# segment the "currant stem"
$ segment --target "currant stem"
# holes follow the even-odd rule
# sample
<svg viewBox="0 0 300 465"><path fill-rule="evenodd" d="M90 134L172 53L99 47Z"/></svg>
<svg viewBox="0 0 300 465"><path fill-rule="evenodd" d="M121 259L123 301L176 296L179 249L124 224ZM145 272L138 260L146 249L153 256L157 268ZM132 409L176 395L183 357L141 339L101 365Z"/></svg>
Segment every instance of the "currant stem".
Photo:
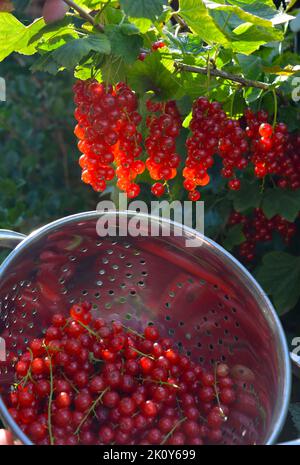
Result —
<svg viewBox="0 0 300 465"><path fill-rule="evenodd" d="M166 385L172 387L176 389L180 389L180 387L178 385L171 383L159 380L150 379L149 381L162 385Z"/></svg>
<svg viewBox="0 0 300 465"><path fill-rule="evenodd" d="M130 349L134 350L136 352L140 355L148 358L152 360L155 360L155 358L148 354L146 354L140 351L134 347L130 347Z"/></svg>
<svg viewBox="0 0 300 465"><path fill-rule="evenodd" d="M52 405L54 389L53 384L53 372L52 361L52 357L49 353L47 346L45 346L50 363L49 369L50 383L50 391L48 405L48 428L50 443L52 445L54 445L54 439L52 429L52 420L51 422L52 414Z"/></svg>
<svg viewBox="0 0 300 465"><path fill-rule="evenodd" d="M164 438L162 442L159 444L162 445L166 443L166 442L169 438L180 425L181 424L188 419L185 417L183 418L177 422L174 426Z"/></svg>
<svg viewBox="0 0 300 465"><path fill-rule="evenodd" d="M216 398L221 415L226 422L227 418L222 408L221 407L220 398L219 400L219 395L217 387L217 362L214 367L214 389Z"/></svg>
<svg viewBox="0 0 300 465"><path fill-rule="evenodd" d="M278 108L278 104L277 95L275 89L272 90L272 91L274 99L274 113L273 124L273 128L275 128L277 121Z"/></svg>
<svg viewBox="0 0 300 465"><path fill-rule="evenodd" d="M95 408L99 402L101 402L103 395L111 388L107 387L104 391L102 391L98 398L94 401L90 408L79 424L77 428L74 433L76 435L79 433L82 426L87 419L91 413Z"/></svg>
<svg viewBox="0 0 300 465"><path fill-rule="evenodd" d="M145 336L139 333L131 328L126 326L122 324L122 327L128 331L143 339L145 339Z"/></svg>
<svg viewBox="0 0 300 465"><path fill-rule="evenodd" d="M82 322L78 320L77 322L83 327L91 334L98 339L99 339L99 335L88 326L83 323Z"/></svg>
<svg viewBox="0 0 300 465"><path fill-rule="evenodd" d="M69 383L73 390L77 393L79 393L79 391L69 378L67 377L63 371L61 371L62 376L63 376L68 383Z"/></svg>

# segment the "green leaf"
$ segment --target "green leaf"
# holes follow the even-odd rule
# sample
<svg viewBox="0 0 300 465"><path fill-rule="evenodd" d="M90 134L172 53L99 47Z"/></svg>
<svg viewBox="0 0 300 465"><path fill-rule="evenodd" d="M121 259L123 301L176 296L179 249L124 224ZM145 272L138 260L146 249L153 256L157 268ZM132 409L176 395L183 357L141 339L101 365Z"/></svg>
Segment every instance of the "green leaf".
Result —
<svg viewBox="0 0 300 465"><path fill-rule="evenodd" d="M300 210L300 190L293 191L285 189L273 188L267 190L264 196L262 204L262 208L267 218L271 218L277 214L283 217L287 220L293 222L297 217Z"/></svg>
<svg viewBox="0 0 300 465"><path fill-rule="evenodd" d="M192 112L191 110L184 120L182 124L182 125L184 128L188 128L192 119Z"/></svg>
<svg viewBox="0 0 300 465"><path fill-rule="evenodd" d="M141 94L150 91L154 91L157 97L162 100L174 99L179 89L179 80L170 72L162 61L160 53L156 52L148 55L143 62L141 61L136 61L132 67L128 70L128 82L135 90Z"/></svg>
<svg viewBox="0 0 300 465"><path fill-rule="evenodd" d="M257 80L261 74L262 70L262 61L260 57L255 55L249 55L251 56L241 54L237 54L237 56L236 57L244 75L245 77L246 75L248 79L252 79Z"/></svg>
<svg viewBox="0 0 300 465"><path fill-rule="evenodd" d="M291 403L289 407L293 423L297 431L298 435L300 435L300 403Z"/></svg>
<svg viewBox="0 0 300 465"><path fill-rule="evenodd" d="M189 27L194 33L198 35L205 41L210 44L215 43L224 44L228 43L228 39L210 15L207 9L202 0L180 0L180 15L185 21Z"/></svg>
<svg viewBox="0 0 300 465"><path fill-rule="evenodd" d="M129 35L124 32L124 27L115 25L109 25L105 27L105 31L110 41L111 45L111 54L118 57L122 57L125 63L130 64L136 61L137 57L140 53L140 49L143 43L142 37L138 35Z"/></svg>
<svg viewBox="0 0 300 465"><path fill-rule="evenodd" d="M145 33L149 30L152 25L152 21L150 19L144 18L134 18L130 17L129 19L131 23L135 25L140 31L140 32L144 34Z"/></svg>
<svg viewBox="0 0 300 465"><path fill-rule="evenodd" d="M241 212L245 211L250 208L255 208L259 206L261 199L260 187L257 182L251 183L245 180L242 180L240 190L236 192L232 191L228 194L233 202L234 207L237 211Z"/></svg>
<svg viewBox="0 0 300 465"><path fill-rule="evenodd" d="M106 3L110 0L76 0L76 4L87 9L96 9L100 8L102 3Z"/></svg>
<svg viewBox="0 0 300 465"><path fill-rule="evenodd" d="M39 57L30 68L32 72L42 71L47 72L50 74L55 75L58 73L60 66L53 59L50 52Z"/></svg>
<svg viewBox="0 0 300 465"><path fill-rule="evenodd" d="M71 69L78 65L81 60L92 51L98 52L104 54L109 54L111 50L110 43L106 35L104 34L95 34L84 38L73 40L67 43L53 52L52 55L53 60L62 66L68 69Z"/></svg>
<svg viewBox="0 0 300 465"><path fill-rule="evenodd" d="M245 22L236 27L232 32L236 35L238 35L242 34L248 30L248 29L252 27L252 23L249 22Z"/></svg>
<svg viewBox="0 0 300 465"><path fill-rule="evenodd" d="M256 273L256 277L264 289L273 299L275 307L280 315L292 309L296 305L300 295L300 258L284 252L272 252L265 255L261 266Z"/></svg>
<svg viewBox="0 0 300 465"><path fill-rule="evenodd" d="M67 36L71 36L77 39L78 35L76 31L75 32L74 26L68 16L60 21L50 24L45 25L40 29L32 35L29 41L29 45L36 47L47 44L53 40L59 38Z"/></svg>
<svg viewBox="0 0 300 465"><path fill-rule="evenodd" d="M138 27L134 24L126 23L124 23L119 26L119 27L121 31L124 35L135 35L140 33L140 31Z"/></svg>
<svg viewBox="0 0 300 465"><path fill-rule="evenodd" d="M223 246L228 250L230 251L236 246L244 242L245 241L245 237L243 231L243 225L241 224L237 224L228 229L226 236L223 242Z"/></svg>
<svg viewBox="0 0 300 465"><path fill-rule="evenodd" d="M152 20L159 16L163 13L163 7L167 4L167 0L120 0L121 7L127 16L135 18L148 18Z"/></svg>
<svg viewBox="0 0 300 465"><path fill-rule="evenodd" d="M239 18L244 22L267 28L272 28L276 24L283 23L293 18L293 16L280 13L275 9L274 5L271 7L263 2L255 2L232 0L228 2L232 4L231 5L216 3L212 1L204 1L207 7L212 10L218 11L222 11L236 15Z"/></svg>
<svg viewBox="0 0 300 465"><path fill-rule="evenodd" d="M41 19L35 21L26 27L11 14L0 12L0 61L1 61L14 52L19 52L28 55L35 53L35 47L29 44L31 37L36 34L38 30L44 26L45 22Z"/></svg>

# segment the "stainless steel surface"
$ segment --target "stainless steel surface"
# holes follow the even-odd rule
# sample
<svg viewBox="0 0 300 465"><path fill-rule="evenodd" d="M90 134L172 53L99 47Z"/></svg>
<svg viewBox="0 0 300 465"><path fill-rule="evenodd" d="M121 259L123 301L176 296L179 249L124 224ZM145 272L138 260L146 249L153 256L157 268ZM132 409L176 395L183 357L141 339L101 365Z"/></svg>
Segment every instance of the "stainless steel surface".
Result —
<svg viewBox="0 0 300 465"><path fill-rule="evenodd" d="M275 442L282 427L287 413L291 384L290 358L284 334L276 313L264 292L246 269L220 246L189 228L185 228L183 236L159 237L99 237L96 232L96 222L102 215L93 211L61 219L34 232L19 244L2 265L0 271L0 336L7 340L8 362L0 368L0 383L8 386L12 378L12 365L15 355L21 351L32 336L40 336L42 331L48 324L52 314L58 310L66 313L73 302L81 298L93 302L94 312L112 319L116 318L125 320L137 329L154 320L163 334L173 336L180 350L184 348L191 357L206 366L220 359L229 363L241 394L255 397L256 407L253 411L237 410L228 422L223 441L228 444L262 443L271 444ZM0 410L5 420L17 437L26 444L30 442L10 417L1 398ZM152 225L179 227L170 222L152 217ZM149 230L150 225L148 215L140 214L143 229ZM185 247L186 238L193 238L199 243L194 249ZM132 213L118 212L118 224L126 218L132 219ZM112 218L113 212L105 214L107 218Z"/></svg>
<svg viewBox="0 0 300 465"><path fill-rule="evenodd" d="M1 230L0 228L0 247L11 248L13 248L23 240L26 236L20 233L8 230Z"/></svg>

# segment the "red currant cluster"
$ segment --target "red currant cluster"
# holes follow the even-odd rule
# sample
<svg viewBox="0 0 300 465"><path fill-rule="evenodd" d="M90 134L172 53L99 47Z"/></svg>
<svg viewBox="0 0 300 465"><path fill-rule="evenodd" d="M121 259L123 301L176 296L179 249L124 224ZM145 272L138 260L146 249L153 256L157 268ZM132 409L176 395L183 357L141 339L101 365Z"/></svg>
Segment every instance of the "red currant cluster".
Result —
<svg viewBox="0 0 300 465"><path fill-rule="evenodd" d="M146 161L147 168L152 179L167 181L174 178L177 174L177 169L180 163L180 158L176 151L176 139L179 135L182 124L180 115L175 102L171 101L164 103L159 103L148 100L146 104L148 111L152 114L148 115L146 123L149 130L149 134L145 141L145 146L149 156ZM165 188L163 184L158 182L152 185L151 192L158 197L164 194Z"/></svg>
<svg viewBox="0 0 300 465"><path fill-rule="evenodd" d="M296 135L288 134L288 130L286 125L282 123L278 123L274 128L266 122L268 118L268 114L262 110L256 114L249 110L245 114L248 125L246 132L251 141L251 159L254 165L254 169L256 177L263 177L269 174L276 175L278 188L291 188L295 190L300 187L300 160L299 155L300 137Z"/></svg>
<svg viewBox="0 0 300 465"><path fill-rule="evenodd" d="M142 150L140 146L141 140L141 134L137 132L136 127L142 119L137 111L137 99L133 91L128 88L124 83L119 83L115 87L102 84L94 80L87 81L78 81L74 86L74 100L76 105L75 116L78 122L74 132L79 139L78 148L83 154L78 162L83 170L82 175L83 182L91 185L95 191L100 192L104 191L106 187L106 181L112 180L116 174L113 165L114 160L118 166L117 173L119 187L126 191L131 198L139 194L140 190L139 186L131 181L145 169L142 161L135 159L140 156ZM119 150L115 151L117 145Z"/></svg>
<svg viewBox="0 0 300 465"><path fill-rule="evenodd" d="M236 168L242 170L246 168L248 164L247 154L248 150L248 144L245 132L240 125L239 121L228 118L226 118L223 123L221 131L221 137L219 143L218 152L222 159L223 167L221 173L222 177L229 178L228 187L232 190L239 190L241 185L240 180L234 177L234 169Z"/></svg>
<svg viewBox="0 0 300 465"><path fill-rule="evenodd" d="M228 366L224 363L216 364L214 368L206 370L175 350L170 339L161 337L156 326L147 326L141 334L117 321L109 323L102 319L92 317L90 303L83 302L72 306L68 319L61 314L53 315L52 322L41 339L33 339L15 365L16 381L8 395L9 413L35 444L73 445L78 444L166 444L179 445L186 444L221 443L223 438L223 428L235 406L237 392Z"/></svg>
<svg viewBox="0 0 300 465"><path fill-rule="evenodd" d="M286 242L289 242L296 232L296 225L277 215L270 219L267 218L261 209L257 208L251 216L246 216L234 211L230 216L228 223L230 225L243 224L243 230L246 240L240 245L238 250L240 257L248 261L253 261L255 257L255 251L256 247L259 242L268 242L272 240L273 232L277 231Z"/></svg>
<svg viewBox="0 0 300 465"><path fill-rule="evenodd" d="M138 175L143 173L145 169L145 165L143 161L139 159L142 153L142 146L141 148L142 137L141 133L137 131L137 127L140 123L142 119L137 110L138 104L136 96L128 86L123 83L116 84L116 93L118 102L122 109L120 118L118 122L118 128L119 140L114 148L115 162L117 166L116 175L118 179L117 186L122 190L126 192L129 198L133 198L139 195L140 191L140 186L133 182Z"/></svg>
<svg viewBox="0 0 300 465"><path fill-rule="evenodd" d="M185 179L183 186L189 193L189 200L197 201L200 197L200 193L196 190L197 186L204 186L208 184L210 180L207 170L213 166L214 162L214 155L216 154L222 125L226 117L225 111L223 112L219 103L215 102L210 103L206 98L200 97L193 103L192 118L190 125L190 129L192 134L187 140L186 144L187 148L187 156L185 166L183 170L183 175Z"/></svg>
<svg viewBox="0 0 300 465"><path fill-rule="evenodd" d="M300 135L294 134L290 134L286 149L285 158L282 163L282 178L278 182L278 187L285 188L289 187L294 190L300 188Z"/></svg>
<svg viewBox="0 0 300 465"><path fill-rule="evenodd" d="M156 51L162 48L166 47L166 45L164 41L160 40L153 42L151 46L151 51ZM152 52L147 51L143 51L139 54L138 58L140 61L144 61L148 54Z"/></svg>
<svg viewBox="0 0 300 465"><path fill-rule="evenodd" d="M259 111L256 115L249 109L245 114L246 120L248 125L246 129L247 136L249 137L250 141L251 160L254 166L254 170L255 174L258 178L262 178L269 174L280 176L285 175L285 170L282 165L286 156L286 148L288 137L286 124L280 123L273 128L270 124L267 123L268 115L266 111Z"/></svg>

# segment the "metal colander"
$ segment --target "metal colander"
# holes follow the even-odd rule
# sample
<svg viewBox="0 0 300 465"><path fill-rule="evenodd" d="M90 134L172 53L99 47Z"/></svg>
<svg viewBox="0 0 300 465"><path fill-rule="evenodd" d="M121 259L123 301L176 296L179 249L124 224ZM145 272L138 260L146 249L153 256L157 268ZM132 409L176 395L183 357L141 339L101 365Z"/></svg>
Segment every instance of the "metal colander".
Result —
<svg viewBox="0 0 300 465"><path fill-rule="evenodd" d="M285 338L278 318L270 302L260 287L242 265L216 243L185 227L181 236L173 235L179 224L140 214L145 230L152 225L172 228L170 237L158 236L123 237L119 231L119 221L133 218L131 212L105 213L107 218L118 217L115 237L99 237L96 230L96 222L104 213L89 212L68 217L54 222L25 237L17 233L1 231L0 245L12 247L21 242L3 263L0 272L0 335L6 342L7 361L0 364L0 383L4 392L12 381L14 356L22 352L31 338L40 336L49 323L52 315L58 311L67 313L72 303L82 299L92 302L95 314L110 319L121 319L129 326L138 329L154 321L163 335L172 337L178 348L206 367L220 360L228 363L238 388L240 401L225 426L223 440L227 444L240 444L273 443L281 430L288 407L291 379L289 355ZM0 412L4 422L24 444L31 443L9 415L4 403L0 398ZM197 247L186 247L186 239L193 238L199 243Z"/></svg>

